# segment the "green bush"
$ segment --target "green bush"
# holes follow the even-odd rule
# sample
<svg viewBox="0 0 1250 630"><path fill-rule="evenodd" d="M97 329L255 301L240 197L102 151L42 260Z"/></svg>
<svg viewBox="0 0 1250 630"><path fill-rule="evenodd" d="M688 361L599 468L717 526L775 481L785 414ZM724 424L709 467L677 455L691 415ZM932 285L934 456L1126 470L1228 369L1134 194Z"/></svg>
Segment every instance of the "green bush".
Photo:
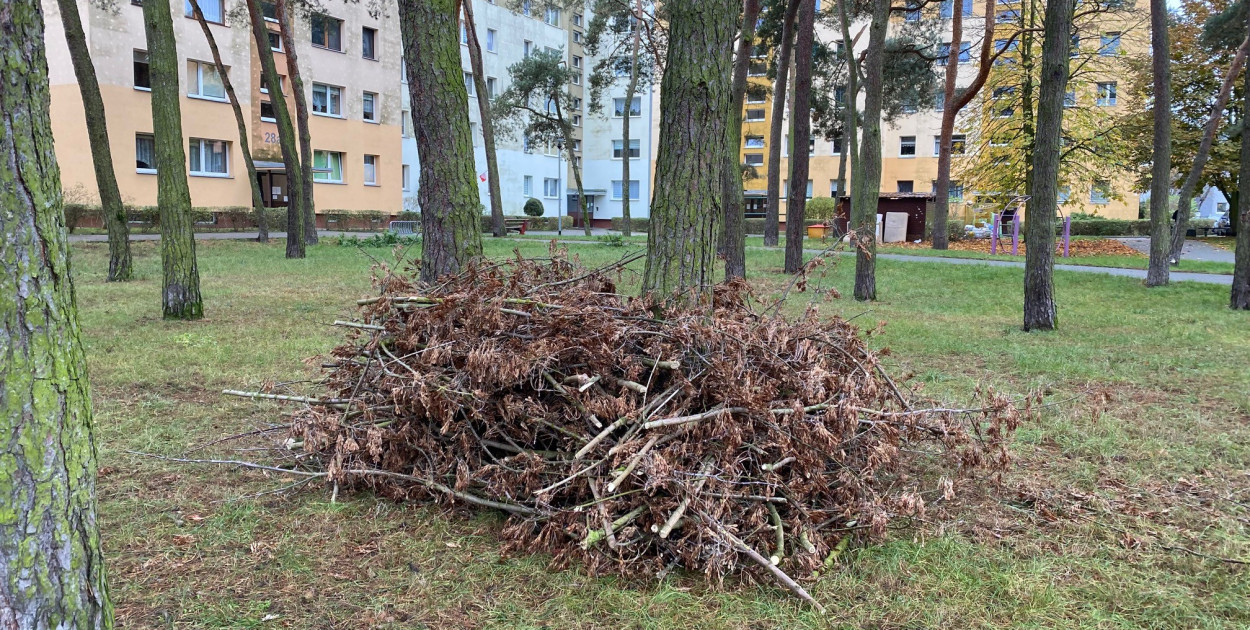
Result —
<svg viewBox="0 0 1250 630"><path fill-rule="evenodd" d="M419 236L398 235L390 231L379 233L375 233L365 238L361 238L356 235L344 236L337 238L337 245L341 247L351 247L362 248L367 247L374 248L391 247L399 245L414 245L422 242Z"/></svg>
<svg viewBox="0 0 1250 630"><path fill-rule="evenodd" d="M76 203L64 203L64 213L67 231L72 234L83 220L89 217L96 217L100 216L101 207L88 204Z"/></svg>
<svg viewBox="0 0 1250 630"><path fill-rule="evenodd" d="M535 198L529 198L525 203L523 209L523 213L531 217L540 217L545 213L545 208L542 202Z"/></svg>
<svg viewBox="0 0 1250 630"><path fill-rule="evenodd" d="M645 218L631 218L631 233L646 233L649 225L649 220ZM624 225L624 219L621 217L615 217L611 219L611 229L618 231L623 231Z"/></svg>
<svg viewBox="0 0 1250 630"><path fill-rule="evenodd" d="M1139 220L1127 220L1096 218L1092 219L1082 219L1072 219L1071 232L1072 236L1147 236L1151 233L1149 221Z"/></svg>
<svg viewBox="0 0 1250 630"><path fill-rule="evenodd" d="M624 238L621 234L613 233L602 235L597 238L600 244L613 247L621 247L625 246L626 242Z"/></svg>
<svg viewBox="0 0 1250 630"><path fill-rule="evenodd" d="M838 205L836 200L831 197L814 197L807 200L805 207L805 218L822 223L829 223L833 220L837 213Z"/></svg>
<svg viewBox="0 0 1250 630"><path fill-rule="evenodd" d="M396 220L405 221L420 221L421 216L420 212L406 210L398 213Z"/></svg>

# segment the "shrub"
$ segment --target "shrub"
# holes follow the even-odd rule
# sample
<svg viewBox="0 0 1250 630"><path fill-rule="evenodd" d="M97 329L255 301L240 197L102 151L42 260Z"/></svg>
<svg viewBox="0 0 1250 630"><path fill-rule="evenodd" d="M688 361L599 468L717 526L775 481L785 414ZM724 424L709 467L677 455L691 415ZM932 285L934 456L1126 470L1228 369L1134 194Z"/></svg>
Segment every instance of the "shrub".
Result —
<svg viewBox="0 0 1250 630"><path fill-rule="evenodd" d="M535 198L530 198L524 203L523 212L530 217L539 217L543 215L545 211L545 207L541 201Z"/></svg>
<svg viewBox="0 0 1250 630"><path fill-rule="evenodd" d="M91 205L78 203L64 203L64 213L67 231L72 234L81 222L88 217L98 216L100 213L100 207Z"/></svg>
<svg viewBox="0 0 1250 630"><path fill-rule="evenodd" d="M612 233L599 236L598 241L603 245L614 247L621 247L625 246L626 242L624 238L621 234Z"/></svg>
<svg viewBox="0 0 1250 630"><path fill-rule="evenodd" d="M837 213L837 201L831 197L814 197L807 200L805 212L805 218L823 223L827 223L833 220Z"/></svg>

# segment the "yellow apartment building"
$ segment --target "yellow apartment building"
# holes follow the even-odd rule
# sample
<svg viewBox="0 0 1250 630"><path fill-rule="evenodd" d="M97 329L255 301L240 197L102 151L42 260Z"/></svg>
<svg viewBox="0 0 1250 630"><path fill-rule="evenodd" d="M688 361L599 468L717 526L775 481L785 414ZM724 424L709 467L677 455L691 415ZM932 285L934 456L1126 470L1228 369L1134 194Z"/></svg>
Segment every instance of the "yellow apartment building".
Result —
<svg viewBox="0 0 1250 630"><path fill-rule="evenodd" d="M397 21L371 17L365 3L329 0L321 5L326 13L295 21L294 36L309 107L315 171L314 196L320 224L324 227L327 216L346 212L396 214L402 207L401 161L401 42ZM123 200L131 206L156 205L157 189L153 156L150 81L140 0L103 8L88 0L79 0L79 9L103 97L115 170ZM181 75L183 135L187 144L189 184L193 206L206 209L251 208L251 189L238 140L237 125L202 30L183 0L158 0L172 2ZM229 76L248 120L249 142L258 168L263 198L270 207L284 207L287 196L286 179L270 104L274 92L261 82L259 57L241 0L200 0ZM45 0L53 130L64 188L80 188L94 197L96 187L82 104L56 2ZM279 71L293 115L294 103L272 5L262 2Z"/></svg>

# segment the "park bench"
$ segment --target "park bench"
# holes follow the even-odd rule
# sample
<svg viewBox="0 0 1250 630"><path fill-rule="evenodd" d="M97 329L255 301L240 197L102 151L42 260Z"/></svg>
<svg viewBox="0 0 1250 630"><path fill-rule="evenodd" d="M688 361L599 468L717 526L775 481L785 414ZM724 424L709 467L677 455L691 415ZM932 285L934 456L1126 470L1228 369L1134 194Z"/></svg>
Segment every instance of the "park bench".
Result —
<svg viewBox="0 0 1250 630"><path fill-rule="evenodd" d="M524 219L505 219L504 223L505 227L505 233L515 232L522 235L526 234L528 221Z"/></svg>

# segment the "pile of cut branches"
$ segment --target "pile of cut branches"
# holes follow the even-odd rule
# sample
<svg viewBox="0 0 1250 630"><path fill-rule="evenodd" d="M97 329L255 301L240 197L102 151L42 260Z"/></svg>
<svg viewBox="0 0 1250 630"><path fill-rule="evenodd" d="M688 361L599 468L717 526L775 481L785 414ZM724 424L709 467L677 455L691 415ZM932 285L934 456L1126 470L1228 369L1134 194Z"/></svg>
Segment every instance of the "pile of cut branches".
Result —
<svg viewBox="0 0 1250 630"><path fill-rule="evenodd" d="M947 496L962 474L993 475L1007 467L1006 444L1021 418L1014 404L989 392L978 409L914 409L852 325L839 317L818 318L814 308L793 321L759 306L741 281L717 287L711 307L619 296L610 270L587 271L558 256L542 261L518 259L472 267L437 286L422 287L392 273L376 280L379 296L359 301L360 322L336 322L353 330L325 365L331 397L312 400L295 417L290 440L337 488L364 488L397 500L446 503L508 512L505 534L512 548L548 550L560 565L577 559L594 572L637 574L680 567L704 573L717 582L730 573L770 575L804 598L808 594L788 575L809 575L846 546L847 536L881 536L893 517L924 512L919 479Z"/></svg>

